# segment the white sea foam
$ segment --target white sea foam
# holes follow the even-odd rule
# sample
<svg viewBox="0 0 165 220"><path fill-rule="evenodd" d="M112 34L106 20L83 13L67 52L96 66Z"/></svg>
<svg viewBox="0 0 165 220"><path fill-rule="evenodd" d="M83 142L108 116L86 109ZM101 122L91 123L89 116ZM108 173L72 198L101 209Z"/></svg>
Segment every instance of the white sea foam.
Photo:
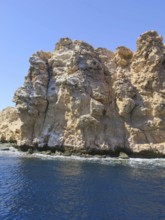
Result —
<svg viewBox="0 0 165 220"><path fill-rule="evenodd" d="M82 157L73 155L69 156L57 155L47 155L39 153L35 153L29 156L33 157L40 158L44 160L53 160L72 161L77 161L95 163L100 163L100 164L116 166L117 165L130 166L136 168L142 167L146 168L161 167L165 167L165 159L163 158L148 159L140 158L131 158L127 159L115 158L108 157L104 158L100 158L96 156L88 157Z"/></svg>
<svg viewBox="0 0 165 220"><path fill-rule="evenodd" d="M10 147L6 147L6 150L0 148L0 155L13 156L23 156L26 154L23 152L19 151L15 148L11 146Z"/></svg>
<svg viewBox="0 0 165 220"><path fill-rule="evenodd" d="M0 156L11 156L18 157L35 158L39 158L43 160L52 160L71 161L89 162L92 163L98 163L106 165L110 165L114 166L119 165L128 166L136 168L148 168L161 167L165 167L165 158L146 159L142 158L131 158L127 159L115 158L108 157L104 158L101 158L96 156L86 157L82 157L73 155L69 156L57 155L48 155L41 153L37 153L29 154L25 152L18 151L18 150L11 146L10 145L9 150L0 150Z"/></svg>

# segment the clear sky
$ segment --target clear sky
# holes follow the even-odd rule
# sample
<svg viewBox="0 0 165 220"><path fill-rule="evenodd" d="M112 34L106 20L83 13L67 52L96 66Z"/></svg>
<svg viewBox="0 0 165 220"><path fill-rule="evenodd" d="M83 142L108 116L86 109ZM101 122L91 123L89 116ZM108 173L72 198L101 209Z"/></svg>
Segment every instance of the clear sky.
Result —
<svg viewBox="0 0 165 220"><path fill-rule="evenodd" d="M150 30L155 30L165 38L165 0L100 0L26 0L0 0L0 110L7 106L15 106L12 102L14 91L23 84L24 78L27 73L29 65L28 60L30 55L38 50L52 51L56 42L62 37L68 37L75 39L86 41L95 47L105 47L113 51L118 46L124 45L134 51L136 47L136 38L143 32Z"/></svg>

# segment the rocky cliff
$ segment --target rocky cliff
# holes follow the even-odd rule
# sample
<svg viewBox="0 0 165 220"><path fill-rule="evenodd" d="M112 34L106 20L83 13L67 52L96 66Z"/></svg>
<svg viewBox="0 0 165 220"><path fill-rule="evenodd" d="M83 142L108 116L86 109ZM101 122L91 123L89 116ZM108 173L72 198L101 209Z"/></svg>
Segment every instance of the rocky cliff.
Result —
<svg viewBox="0 0 165 220"><path fill-rule="evenodd" d="M48 148L66 150L71 150L76 152L83 151L93 153L116 153L123 151L131 155L148 156L165 156L165 47L162 42L162 37L158 35L156 31L149 31L141 35L137 40L135 53L131 51L127 48L122 46L117 48L114 53L103 48L94 49L91 45L81 41L73 41L68 38L60 39L53 52L48 52L39 51L31 56L29 60L30 64L29 70L23 86L16 91L14 97L16 108L10 108L2 111L0 115L0 135L1 141L16 141L19 146L28 146L40 148ZM11 110L11 114L7 113ZM7 117L3 117L6 113Z"/></svg>

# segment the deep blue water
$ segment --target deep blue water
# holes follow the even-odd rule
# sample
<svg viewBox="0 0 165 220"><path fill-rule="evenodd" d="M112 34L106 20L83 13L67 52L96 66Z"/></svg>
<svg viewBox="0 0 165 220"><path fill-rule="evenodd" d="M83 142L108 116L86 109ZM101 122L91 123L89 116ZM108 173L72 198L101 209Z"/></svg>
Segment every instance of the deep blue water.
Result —
<svg viewBox="0 0 165 220"><path fill-rule="evenodd" d="M110 160L100 159L87 160L77 159L37 157L31 156L19 155L15 153L4 153L0 152L0 220L48 220L79 220L83 219L92 220L153 220L165 219L165 160Z"/></svg>

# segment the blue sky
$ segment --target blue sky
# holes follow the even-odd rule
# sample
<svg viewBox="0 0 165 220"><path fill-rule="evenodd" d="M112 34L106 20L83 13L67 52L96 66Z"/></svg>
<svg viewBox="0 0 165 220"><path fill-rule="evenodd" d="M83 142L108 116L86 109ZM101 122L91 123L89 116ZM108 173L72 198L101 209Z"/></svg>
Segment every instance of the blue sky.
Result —
<svg viewBox="0 0 165 220"><path fill-rule="evenodd" d="M132 0L45 0L29 0L25 1L21 0L0 0L0 85L0 110L7 106L15 106L12 102L12 98L15 90L23 84L24 78L28 71L29 64L28 61L30 55L38 50L52 51L56 42L62 37L69 37L73 39L83 40L91 44L95 47L105 47L113 51L118 46L124 45L134 51L136 47L136 38L143 32L150 30L155 30L160 34L165 37L165 0L140 0L136 1Z"/></svg>

